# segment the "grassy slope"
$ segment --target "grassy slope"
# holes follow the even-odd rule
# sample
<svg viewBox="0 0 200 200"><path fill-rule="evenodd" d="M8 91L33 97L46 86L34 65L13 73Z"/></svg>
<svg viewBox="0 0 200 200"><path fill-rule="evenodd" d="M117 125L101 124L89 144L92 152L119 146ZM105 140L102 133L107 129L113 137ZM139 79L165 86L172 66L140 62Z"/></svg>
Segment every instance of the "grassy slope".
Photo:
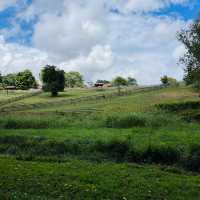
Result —
<svg viewBox="0 0 200 200"><path fill-rule="evenodd" d="M188 199L198 199L200 182L199 176L195 176L191 174L180 174L163 171L156 166L143 166L125 164L104 163L100 164L71 159L65 164L42 162L31 162L17 161L11 158L2 157L0 160L0 180L4 180L0 184L0 199L6 199L6 195L12 199L97 199ZM114 138L123 139L130 135L134 140L134 144L139 148L144 148L149 142L149 134L151 134L151 142L155 144L160 144L164 143L176 146L187 146L191 144L200 142L199 128L199 124L188 124L180 122L175 115L162 113L165 116L178 121L160 128L153 129L148 127L144 128L120 129L110 129L101 127L98 122L105 116L116 113L141 112L155 112L153 105L162 102L169 102L190 100L194 100L198 99L197 94L190 89L186 88L169 88L156 91L140 93L131 96L123 97L118 97L111 100L84 102L80 104L41 109L30 110L27 112L19 112L13 113L7 118L19 118L19 122L23 123L26 119L33 123L37 119L40 121L49 119L52 124L54 119L55 126L54 129L34 129L0 130L0 135L44 136L58 140L63 140L67 139L74 140L99 140L108 141ZM55 111L65 111L70 110L79 111L84 108L94 108L102 112L89 114L82 112L73 116L72 123L68 121L68 115L61 116ZM32 103L31 99L26 99L27 103ZM2 120L6 119L6 115L0 119ZM63 126L67 127L64 130Z"/></svg>
<svg viewBox="0 0 200 200"><path fill-rule="evenodd" d="M11 98L16 97L23 95L27 93L27 91L20 91L22 90L18 91L9 91L7 95L7 92L4 90L0 90L0 102L4 101Z"/></svg>
<svg viewBox="0 0 200 200"><path fill-rule="evenodd" d="M116 200L135 199L140 200L151 199L153 200L158 199L189 200L187 199L197 200L200 194L200 180L198 176L186 175L163 171L156 167L148 166L141 166L130 164L122 164L104 163L98 164L75 160L63 164L39 162L21 162L6 158L0 158L0 177L1 181L0 194L1 199L40 200L67 199L81 200L85 199L92 200L106 200L111 199Z"/></svg>

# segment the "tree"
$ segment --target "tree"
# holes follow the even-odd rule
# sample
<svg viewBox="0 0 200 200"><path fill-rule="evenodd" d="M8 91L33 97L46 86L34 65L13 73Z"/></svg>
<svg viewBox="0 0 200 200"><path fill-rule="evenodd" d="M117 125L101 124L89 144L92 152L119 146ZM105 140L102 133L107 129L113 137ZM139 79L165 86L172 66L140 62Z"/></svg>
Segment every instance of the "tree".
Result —
<svg viewBox="0 0 200 200"><path fill-rule="evenodd" d="M58 95L58 92L63 91L64 91L65 83L65 77L64 72L63 70L59 70L56 66L52 66L48 65L42 69L41 76L43 84L43 90L46 91L51 92L51 95L54 97Z"/></svg>
<svg viewBox="0 0 200 200"><path fill-rule="evenodd" d="M161 77L161 81L163 85L167 86L168 84L168 78L165 74L165 76Z"/></svg>
<svg viewBox="0 0 200 200"><path fill-rule="evenodd" d="M2 79L3 79L1 72L0 74L0 85L2 83Z"/></svg>
<svg viewBox="0 0 200 200"><path fill-rule="evenodd" d="M107 80L97 80L96 83L98 83L109 84L111 82Z"/></svg>
<svg viewBox="0 0 200 200"><path fill-rule="evenodd" d="M200 88L200 17L198 17L198 19L187 29L183 30L178 34L178 38L184 45L186 49L186 53L185 54L180 60L186 66L185 70L185 74L184 79L187 85L192 84L199 88Z"/></svg>
<svg viewBox="0 0 200 200"><path fill-rule="evenodd" d="M37 84L34 76L33 76L31 71L29 70L25 70L16 74L9 74L5 76L2 77L2 84L4 87L9 86L14 86L18 89L26 90L27 89L31 88L36 87Z"/></svg>
<svg viewBox="0 0 200 200"><path fill-rule="evenodd" d="M161 81L164 86L178 86L179 84L177 80L175 78L169 77L165 75L166 76L161 77Z"/></svg>
<svg viewBox="0 0 200 200"><path fill-rule="evenodd" d="M37 83L36 84L36 80L35 78L30 70L26 70L21 72L20 72L16 74L15 83L16 88L19 89L25 90L36 87Z"/></svg>
<svg viewBox="0 0 200 200"><path fill-rule="evenodd" d="M128 81L124 78L120 76L116 77L113 81L113 84L116 86L127 86L128 85Z"/></svg>
<svg viewBox="0 0 200 200"><path fill-rule="evenodd" d="M80 73L75 71L70 71L72 72L65 73L65 83L66 87L72 87L70 88L77 87L82 87L84 86L84 82L83 77Z"/></svg>
<svg viewBox="0 0 200 200"><path fill-rule="evenodd" d="M7 74L7 75L2 77L2 83L4 87L7 86L16 86L16 74Z"/></svg>
<svg viewBox="0 0 200 200"><path fill-rule="evenodd" d="M128 80L127 81L129 86L137 86L138 84L137 85L137 80L136 79L132 77L128 77Z"/></svg>
<svg viewBox="0 0 200 200"><path fill-rule="evenodd" d="M127 86L128 85L128 81L124 78L120 76L116 77L113 81L113 85L116 86L117 86L118 90L119 95L121 92L121 86Z"/></svg>

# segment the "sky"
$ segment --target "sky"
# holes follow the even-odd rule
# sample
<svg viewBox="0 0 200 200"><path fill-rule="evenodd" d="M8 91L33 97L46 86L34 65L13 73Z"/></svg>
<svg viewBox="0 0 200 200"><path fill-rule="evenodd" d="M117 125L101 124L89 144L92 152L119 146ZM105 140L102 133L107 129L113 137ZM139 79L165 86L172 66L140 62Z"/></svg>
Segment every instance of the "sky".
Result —
<svg viewBox="0 0 200 200"><path fill-rule="evenodd" d="M57 66L66 71L80 71L84 76L86 81L94 81L98 79L104 79L111 80L118 75L126 77L131 76L136 78L140 84L159 84L161 76L166 75L173 77L179 80L183 79L184 67L179 62L179 58L184 54L185 50L184 46L177 40L177 33L182 29L187 28L198 15L200 8L200 0L72 0L0 0L0 61L1 59L0 72L3 74L14 73L26 69L30 69L38 79L41 68L48 64Z"/></svg>

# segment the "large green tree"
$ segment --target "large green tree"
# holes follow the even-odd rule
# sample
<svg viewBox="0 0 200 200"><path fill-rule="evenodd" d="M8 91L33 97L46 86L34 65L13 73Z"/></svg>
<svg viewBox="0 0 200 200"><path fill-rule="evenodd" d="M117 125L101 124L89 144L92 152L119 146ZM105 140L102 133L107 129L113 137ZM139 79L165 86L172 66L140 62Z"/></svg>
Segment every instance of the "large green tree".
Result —
<svg viewBox="0 0 200 200"><path fill-rule="evenodd" d="M124 78L120 76L117 76L113 81L114 86L120 87L121 86L127 86L128 85L128 81Z"/></svg>
<svg viewBox="0 0 200 200"><path fill-rule="evenodd" d="M14 86L18 89L20 89L24 90L29 89L35 87L36 87L37 83L36 84L36 80L35 78L30 70L24 70L24 71L16 73L15 75L15 73L11 74L8 74L2 77L2 83L4 87L9 86Z"/></svg>
<svg viewBox="0 0 200 200"><path fill-rule="evenodd" d="M59 91L64 91L65 83L65 75L64 71L59 69L55 66L46 65L42 70L41 75L41 76L43 84L43 90L46 91L51 92L52 97L53 96L57 96Z"/></svg>
<svg viewBox="0 0 200 200"><path fill-rule="evenodd" d="M181 62L185 64L186 66L185 71L185 75L184 79L187 85L192 84L199 88L200 88L200 17L198 17L198 19L193 22L188 29L183 30L178 34L178 38L184 45L186 49L186 51L185 55L181 58Z"/></svg>
<svg viewBox="0 0 200 200"><path fill-rule="evenodd" d="M84 86L84 82L83 77L79 72L74 71L70 71L70 72L65 73L65 86L68 87L72 87L70 88L77 87L82 87Z"/></svg>
<svg viewBox="0 0 200 200"><path fill-rule="evenodd" d="M4 87L9 86L16 86L16 74L8 74L2 77L2 83Z"/></svg>
<svg viewBox="0 0 200 200"><path fill-rule="evenodd" d="M137 86L138 84L137 85L137 80L136 79L132 77L128 77L127 82L129 86Z"/></svg>
<svg viewBox="0 0 200 200"><path fill-rule="evenodd" d="M124 78L120 76L117 76L113 81L113 85L117 87L118 88L118 92L120 96L121 90L121 86L128 86L128 81Z"/></svg>
<svg viewBox="0 0 200 200"><path fill-rule="evenodd" d="M36 87L37 83L36 84L36 80L35 78L30 70L25 70L16 74L15 83L16 88L19 89L25 90L27 89Z"/></svg>

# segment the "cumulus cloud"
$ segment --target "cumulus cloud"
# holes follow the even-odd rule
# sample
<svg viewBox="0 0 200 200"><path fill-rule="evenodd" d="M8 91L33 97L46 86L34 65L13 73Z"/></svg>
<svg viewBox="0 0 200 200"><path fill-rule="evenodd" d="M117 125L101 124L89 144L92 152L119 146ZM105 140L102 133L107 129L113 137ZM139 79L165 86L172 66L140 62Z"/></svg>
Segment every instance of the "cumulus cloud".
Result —
<svg viewBox="0 0 200 200"><path fill-rule="evenodd" d="M66 62L61 63L60 65L64 70L68 71L72 70L76 71L77 70L83 73L88 80L95 80L95 75L100 73L107 73L107 71L111 68L112 68L114 57L113 53L110 46L108 45L103 46L97 45L98 46L94 46L91 51L87 56L81 56L74 59L72 59Z"/></svg>
<svg viewBox="0 0 200 200"><path fill-rule="evenodd" d="M132 11L137 12L142 12L157 11L164 8L169 6L171 5L184 4L188 2L188 0L114 0L114 2L113 6L114 6L120 10L124 12L128 12Z"/></svg>
<svg viewBox="0 0 200 200"><path fill-rule="evenodd" d="M21 70L29 69L32 70L35 76L39 77L39 72L42 66L49 62L49 59L47 54L37 49L22 46L17 44L7 43L2 35L0 37L0 49L1 65L0 69L1 73L5 74L17 72Z"/></svg>
<svg viewBox="0 0 200 200"><path fill-rule="evenodd" d="M17 1L18 0L1 0L0 3L0 11L4 10L5 9L10 6L14 5Z"/></svg>
<svg viewBox="0 0 200 200"><path fill-rule="evenodd" d="M35 0L22 12L18 13L17 17L21 20L28 22L37 19L33 26L34 32L32 38L32 47L25 47L21 45L8 43L1 39L0 46L0 55L3 59L3 70L10 72L24 69L28 67L33 70L35 74L39 73L41 67L47 64L54 64L59 66L67 71L72 70L77 70L85 75L86 80L105 79L112 79L115 75L130 76L134 76L142 84L150 84L159 83L160 77L165 74L181 79L183 74L182 66L177 65L179 58L184 52L184 47L177 41L176 37L177 31L184 27L189 23L179 18L175 18L171 16L165 16L151 15L149 12L158 10L174 4L185 4L188 0L112 0L108 1L104 0L76 0L78 1L64 0L57 1L49 0ZM120 12L111 12L111 9L118 9ZM4 34L1 29L0 33Z"/></svg>

